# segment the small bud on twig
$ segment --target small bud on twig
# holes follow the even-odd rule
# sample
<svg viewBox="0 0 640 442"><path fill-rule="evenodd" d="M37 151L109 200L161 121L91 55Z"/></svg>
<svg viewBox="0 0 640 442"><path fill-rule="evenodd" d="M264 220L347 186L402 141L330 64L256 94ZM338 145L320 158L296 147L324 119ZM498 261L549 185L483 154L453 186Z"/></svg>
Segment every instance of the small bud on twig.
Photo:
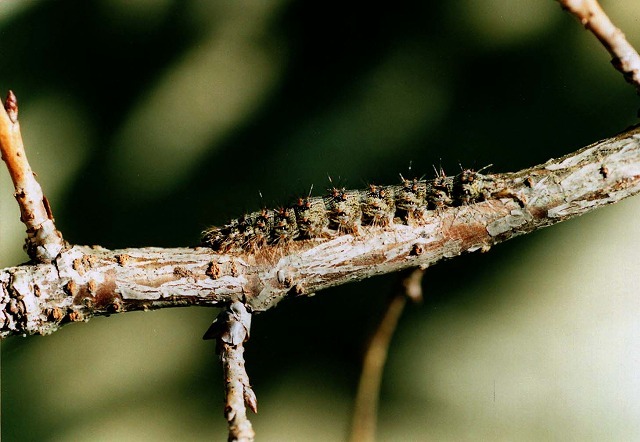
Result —
<svg viewBox="0 0 640 442"><path fill-rule="evenodd" d="M12 90L9 90L4 105L4 107L12 123L17 123L18 119L18 110L17 99L15 95Z"/></svg>

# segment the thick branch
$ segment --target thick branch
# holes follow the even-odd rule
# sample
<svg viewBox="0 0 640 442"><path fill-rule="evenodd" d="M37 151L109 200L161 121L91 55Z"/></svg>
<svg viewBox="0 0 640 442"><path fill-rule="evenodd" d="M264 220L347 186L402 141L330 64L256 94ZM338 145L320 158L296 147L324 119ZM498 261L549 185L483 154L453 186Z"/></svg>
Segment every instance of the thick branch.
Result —
<svg viewBox="0 0 640 442"><path fill-rule="evenodd" d="M581 215L602 206L617 202L640 191L640 129L636 127L620 135L589 146L569 155L517 173L488 175L495 192L489 200L474 204L429 212L419 225L393 225L386 228L373 227L363 228L358 236L344 235L318 242L309 241L287 248L264 248L259 253L218 254L207 248L158 249L152 248L117 250L76 246L63 251L53 264L28 265L0 270L0 337L16 334L45 334L53 332L62 324L88 319L92 316L134 310L193 305L221 306L240 300L253 312L265 311L287 297L308 295L326 288L378 275L415 267L426 268L440 261L468 252L483 250L513 237Z"/></svg>

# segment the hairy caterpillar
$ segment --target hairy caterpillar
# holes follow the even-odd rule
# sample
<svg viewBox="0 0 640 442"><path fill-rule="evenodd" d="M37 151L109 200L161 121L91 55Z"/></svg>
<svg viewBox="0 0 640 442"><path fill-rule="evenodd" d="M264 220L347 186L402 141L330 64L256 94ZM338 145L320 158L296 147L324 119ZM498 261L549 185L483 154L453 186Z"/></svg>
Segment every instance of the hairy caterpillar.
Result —
<svg viewBox="0 0 640 442"><path fill-rule="evenodd" d="M242 216L221 227L209 227L202 234L202 244L219 252L240 251L254 252L267 245L282 245L294 241L333 237L337 234L358 234L361 226L386 227L393 223L409 224L420 222L429 211L478 202L488 199L493 192L493 177L470 169L464 169L458 174L450 178L440 169L433 180L406 179L401 176L401 184L388 186L371 185L366 190L346 190L342 188L331 188L326 196L299 198L294 204L276 209L265 209Z"/></svg>

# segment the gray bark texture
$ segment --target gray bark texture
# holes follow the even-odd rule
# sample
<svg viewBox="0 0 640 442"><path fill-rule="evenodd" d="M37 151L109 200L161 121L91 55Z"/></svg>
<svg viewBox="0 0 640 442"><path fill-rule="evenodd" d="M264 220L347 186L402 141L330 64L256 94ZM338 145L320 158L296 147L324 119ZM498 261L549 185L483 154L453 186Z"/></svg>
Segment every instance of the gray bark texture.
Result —
<svg viewBox="0 0 640 442"><path fill-rule="evenodd" d="M635 127L616 136L586 147L578 151L535 167L513 173L485 175L489 197L482 202L428 212L419 223L382 227L364 227L355 235L340 235L322 240L295 242L288 246L264 247L256 253L240 252L221 254L205 247L167 249L151 248L108 250L100 247L72 246L65 248L51 264L27 264L0 270L0 338L15 335L50 334L66 323L85 321L96 315L107 315L129 311L196 305L217 307L240 300L250 312L266 311L287 297L308 296L326 288L412 267L426 268L444 259L452 258L466 252L487 251L494 245L511 238L583 214L601 206L617 202L640 191L640 128Z"/></svg>

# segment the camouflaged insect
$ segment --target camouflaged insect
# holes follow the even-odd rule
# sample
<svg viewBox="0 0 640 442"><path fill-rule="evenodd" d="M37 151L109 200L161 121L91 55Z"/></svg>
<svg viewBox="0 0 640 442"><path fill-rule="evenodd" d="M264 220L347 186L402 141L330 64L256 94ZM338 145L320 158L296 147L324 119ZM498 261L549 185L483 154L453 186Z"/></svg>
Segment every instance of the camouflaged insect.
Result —
<svg viewBox="0 0 640 442"><path fill-rule="evenodd" d="M271 233L270 243L276 244L285 242L291 239L295 239L298 235L298 230L295 212L293 208L281 208L275 211L273 226Z"/></svg>
<svg viewBox="0 0 640 442"><path fill-rule="evenodd" d="M479 171L474 171L470 169L464 169L454 178L452 192L453 198L461 204L468 204L485 200L489 198L491 194L492 182L491 178L485 175L480 174Z"/></svg>
<svg viewBox="0 0 640 442"><path fill-rule="evenodd" d="M404 179L401 175L402 184L396 193L395 198L396 211L397 215L403 222L407 223L416 220L422 219L422 215L427 208L428 204L427 198L427 181L415 179L411 180Z"/></svg>
<svg viewBox="0 0 640 442"><path fill-rule="evenodd" d="M392 187L384 187L371 184L361 203L362 219L362 224L380 227L385 227L392 223L395 214L396 208L394 197L394 191Z"/></svg>
<svg viewBox="0 0 640 442"><path fill-rule="evenodd" d="M297 203L294 207L296 218L299 239L309 239L322 237L328 226L328 220L326 216L326 207L324 201L321 197L309 197L305 198L299 198Z"/></svg>
<svg viewBox="0 0 640 442"><path fill-rule="evenodd" d="M329 228L338 232L346 234L351 233L358 233L358 228L362 214L360 204L360 191L347 191L343 189L332 188L328 197L326 197L325 203L327 210L327 215L329 222Z"/></svg>
<svg viewBox="0 0 640 442"><path fill-rule="evenodd" d="M431 210L436 210L451 206L452 206L454 202L453 198L454 179L447 176L441 168L436 174L436 178L429 182L427 193L428 208Z"/></svg>
<svg viewBox="0 0 640 442"><path fill-rule="evenodd" d="M361 226L386 227L393 223L410 224L422 222L429 211L437 211L450 207L471 204L489 199L493 192L494 185L492 177L470 169L464 169L454 177L448 177L441 168L433 180L406 179L401 176L401 184L394 186L380 186L372 184L365 190L346 190L342 188L331 188L325 197L313 197L299 198L295 204L274 210L266 209L245 215L221 227L211 227L203 232L202 244L220 252L239 251L255 252L268 245L285 245L295 241L326 238L341 234L359 234Z"/></svg>

